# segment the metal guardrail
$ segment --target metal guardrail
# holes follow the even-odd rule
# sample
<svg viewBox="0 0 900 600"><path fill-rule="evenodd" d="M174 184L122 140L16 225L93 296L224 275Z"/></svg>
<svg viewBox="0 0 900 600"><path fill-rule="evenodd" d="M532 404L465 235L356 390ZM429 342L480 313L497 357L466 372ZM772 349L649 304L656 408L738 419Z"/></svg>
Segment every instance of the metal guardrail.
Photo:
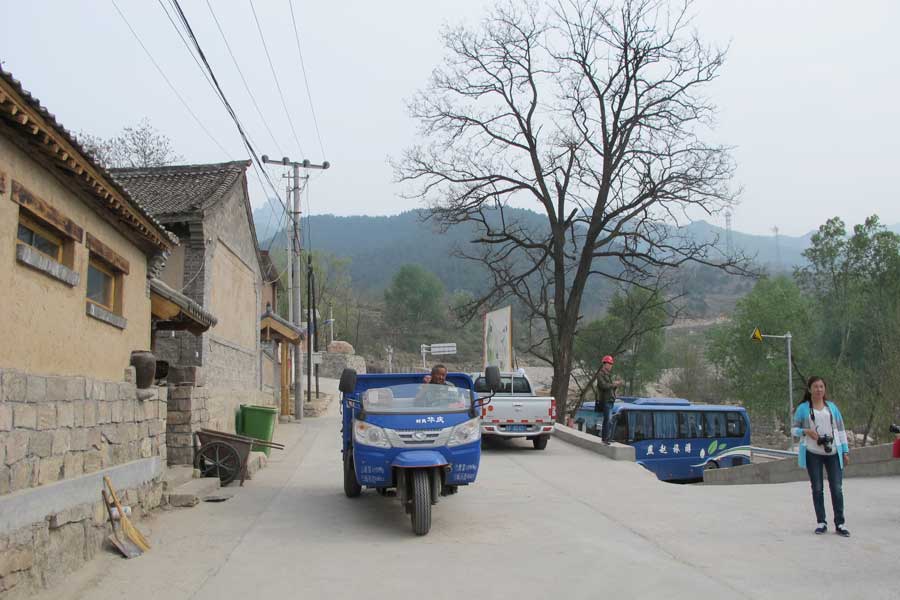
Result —
<svg viewBox="0 0 900 600"><path fill-rule="evenodd" d="M784 457L794 457L798 455L797 451L793 451L773 449L764 448L751 446L751 454L756 453L769 456Z"/></svg>

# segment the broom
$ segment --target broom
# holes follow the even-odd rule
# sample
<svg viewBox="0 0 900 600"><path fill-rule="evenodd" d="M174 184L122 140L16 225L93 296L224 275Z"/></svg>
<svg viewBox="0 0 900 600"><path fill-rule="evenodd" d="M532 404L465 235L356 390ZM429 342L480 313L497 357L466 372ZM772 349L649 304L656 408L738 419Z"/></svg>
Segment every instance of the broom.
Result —
<svg viewBox="0 0 900 600"><path fill-rule="evenodd" d="M150 544L143 535L131 522L125 513L108 476L104 476L104 480L114 504L118 510L120 523L122 530L126 537L132 541L135 545L143 551L150 550Z"/></svg>

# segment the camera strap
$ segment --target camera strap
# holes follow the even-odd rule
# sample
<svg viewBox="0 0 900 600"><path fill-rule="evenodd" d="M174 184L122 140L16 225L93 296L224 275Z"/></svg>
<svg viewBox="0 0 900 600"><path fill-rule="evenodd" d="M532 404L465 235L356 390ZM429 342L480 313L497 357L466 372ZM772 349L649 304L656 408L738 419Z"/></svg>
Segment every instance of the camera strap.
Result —
<svg viewBox="0 0 900 600"><path fill-rule="evenodd" d="M830 421L832 429L832 436L834 438L835 430L833 413L826 400L824 405L828 412L830 417ZM809 401L809 413L814 429L815 427L815 410L812 405L811 401Z"/></svg>

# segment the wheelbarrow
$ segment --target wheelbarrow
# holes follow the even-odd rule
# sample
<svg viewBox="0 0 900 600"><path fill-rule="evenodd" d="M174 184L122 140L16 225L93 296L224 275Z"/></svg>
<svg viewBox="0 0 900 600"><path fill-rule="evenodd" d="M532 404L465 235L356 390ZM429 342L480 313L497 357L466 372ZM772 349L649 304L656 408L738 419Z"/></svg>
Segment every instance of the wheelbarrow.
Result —
<svg viewBox="0 0 900 600"><path fill-rule="evenodd" d="M222 486L229 484L239 476L242 487L247 473L248 457L253 446L262 446L282 450L284 445L241 435L206 429L201 429L194 433L194 467L200 471L202 477L219 477Z"/></svg>

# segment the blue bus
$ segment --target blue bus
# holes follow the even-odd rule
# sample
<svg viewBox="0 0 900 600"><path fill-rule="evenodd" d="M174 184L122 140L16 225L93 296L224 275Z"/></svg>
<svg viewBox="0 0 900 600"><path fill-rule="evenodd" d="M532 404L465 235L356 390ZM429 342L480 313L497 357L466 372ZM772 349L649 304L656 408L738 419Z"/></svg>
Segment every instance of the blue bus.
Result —
<svg viewBox="0 0 900 600"><path fill-rule="evenodd" d="M702 480L703 470L749 464L751 455L750 422L744 407L717 405L695 405L684 399L670 398L629 398L620 398L613 406L611 422L611 441L634 446L636 462L656 474L662 481L685 482ZM592 402L583 404L577 414L578 418L583 419L589 430L597 431L600 420Z"/></svg>

